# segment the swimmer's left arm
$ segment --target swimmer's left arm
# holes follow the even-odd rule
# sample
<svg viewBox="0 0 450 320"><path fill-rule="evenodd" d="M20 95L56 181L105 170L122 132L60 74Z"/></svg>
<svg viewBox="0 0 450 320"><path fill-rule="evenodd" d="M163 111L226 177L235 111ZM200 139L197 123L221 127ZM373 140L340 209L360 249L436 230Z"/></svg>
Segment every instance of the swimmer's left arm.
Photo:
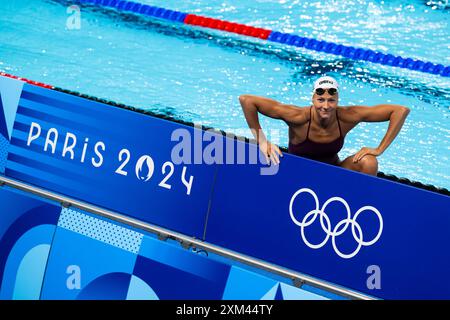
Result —
<svg viewBox="0 0 450 320"><path fill-rule="evenodd" d="M389 146L396 137L401 129L410 111L407 107L399 105L389 104L380 104L372 107L356 106L347 108L347 119L355 123L364 122L378 122L389 121L389 125L386 133L378 147L374 149L368 148L363 148L355 155L354 160L356 162L366 155L371 154L375 156L381 155Z"/></svg>

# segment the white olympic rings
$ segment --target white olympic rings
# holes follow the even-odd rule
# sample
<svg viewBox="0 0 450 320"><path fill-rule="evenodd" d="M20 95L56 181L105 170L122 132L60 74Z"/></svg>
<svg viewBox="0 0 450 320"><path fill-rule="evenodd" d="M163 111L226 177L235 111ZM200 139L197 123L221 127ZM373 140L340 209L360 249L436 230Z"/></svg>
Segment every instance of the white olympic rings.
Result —
<svg viewBox="0 0 450 320"><path fill-rule="evenodd" d="M310 188L302 188L295 192L290 201L289 207L289 211L291 219L295 224L301 228L301 236L305 244L312 249L318 249L324 246L330 237L332 238L332 245L334 250L341 258L348 259L357 255L362 246L370 246L377 242L381 236L383 229L383 219L381 214L375 207L369 206L365 206L359 209L351 219L351 211L349 205L343 198L337 197L333 197L327 200L319 210L319 201L317 195ZM370 241L364 241L363 234L361 227L356 220L360 214L365 211L371 211L375 213L379 221L379 229L377 235ZM303 193L307 193L311 195L315 202L315 208L307 213L304 217L301 222L296 219L293 212L293 205L296 197ZM341 252L337 247L336 242L336 238L344 233L350 224L351 226L352 234L358 245L354 251L348 254ZM326 207L331 203L336 201L342 203L346 210L347 217L336 224L336 226L332 229L330 220L328 216L325 212ZM305 228L311 225L316 220L317 216L320 216L320 224L326 235L323 241L318 244L314 244L308 241L305 235Z"/></svg>

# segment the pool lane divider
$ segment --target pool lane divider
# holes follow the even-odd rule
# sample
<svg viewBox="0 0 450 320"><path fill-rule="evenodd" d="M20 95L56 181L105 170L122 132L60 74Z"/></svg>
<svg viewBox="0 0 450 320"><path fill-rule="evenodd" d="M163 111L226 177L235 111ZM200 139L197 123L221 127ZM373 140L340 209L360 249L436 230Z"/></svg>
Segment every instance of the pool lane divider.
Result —
<svg viewBox="0 0 450 320"><path fill-rule="evenodd" d="M27 83L35 85L41 87L50 89L54 89L55 87L50 85L35 81L27 79L27 78L20 77L10 74L4 72L0 72L0 76L4 76L6 77L15 79L23 81Z"/></svg>
<svg viewBox="0 0 450 320"><path fill-rule="evenodd" d="M246 25L203 16L185 13L130 1L108 0L74 0L75 3L95 5L103 7L115 8L120 11L130 12L167 20L201 27L219 30L292 46L306 48L306 49L345 57L346 58L359 61L366 61L383 65L408 69L412 70L446 77L450 77L450 66L398 56L391 54L387 54L369 49L358 48L335 43L322 40L318 40L289 33L284 33Z"/></svg>

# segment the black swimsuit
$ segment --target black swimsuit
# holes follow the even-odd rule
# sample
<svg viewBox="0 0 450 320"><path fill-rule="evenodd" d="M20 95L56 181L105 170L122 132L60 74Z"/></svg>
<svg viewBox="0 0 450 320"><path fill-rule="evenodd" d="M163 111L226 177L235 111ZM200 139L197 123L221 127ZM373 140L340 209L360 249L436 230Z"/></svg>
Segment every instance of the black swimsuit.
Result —
<svg viewBox="0 0 450 320"><path fill-rule="evenodd" d="M342 149L344 142L344 137L343 137L338 117L338 113L336 109L336 117L338 124L340 135L337 139L331 142L327 143L321 143L315 142L309 139L309 134L311 123L311 107L310 110L310 117L308 126L306 139L302 143L294 144L289 141L288 152L299 156L327 163L334 165L337 165L339 162L338 152Z"/></svg>

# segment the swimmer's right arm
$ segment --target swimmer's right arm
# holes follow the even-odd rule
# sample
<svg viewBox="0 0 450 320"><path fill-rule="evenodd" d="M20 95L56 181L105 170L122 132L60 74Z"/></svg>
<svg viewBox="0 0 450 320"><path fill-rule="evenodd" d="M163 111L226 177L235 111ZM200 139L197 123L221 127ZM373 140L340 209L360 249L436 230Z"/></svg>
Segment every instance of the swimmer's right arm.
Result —
<svg viewBox="0 0 450 320"><path fill-rule="evenodd" d="M281 119L290 124L299 124L306 121L305 114L301 108L291 105L283 104L275 100L269 98L253 95L246 94L238 96L245 115L246 119L254 124L259 124L258 117L258 112L266 116L276 119ZM250 124L249 124L250 128L254 128Z"/></svg>
<svg viewBox="0 0 450 320"><path fill-rule="evenodd" d="M286 105L272 99L253 95L244 94L239 96L239 100L241 105L247 122L256 140L266 157L272 157L276 163L279 163L278 155L282 156L282 154L278 147L268 142L259 122L258 112L266 116L276 119L281 119L290 124L301 123L299 122L306 121L305 116L299 107L291 105Z"/></svg>

